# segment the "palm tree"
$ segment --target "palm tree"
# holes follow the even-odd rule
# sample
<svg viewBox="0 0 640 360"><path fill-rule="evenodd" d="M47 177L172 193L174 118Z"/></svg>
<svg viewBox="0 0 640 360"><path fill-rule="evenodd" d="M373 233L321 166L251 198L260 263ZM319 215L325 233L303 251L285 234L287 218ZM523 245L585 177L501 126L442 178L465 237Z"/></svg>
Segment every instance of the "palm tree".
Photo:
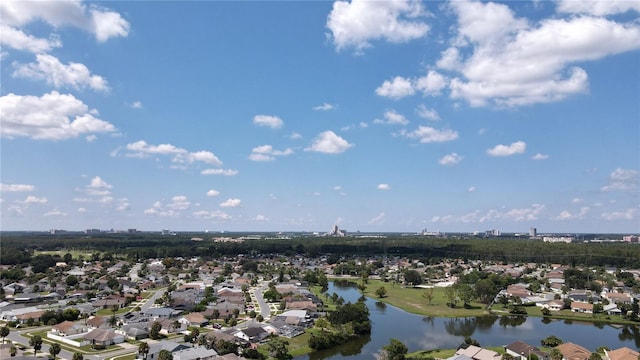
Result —
<svg viewBox="0 0 640 360"><path fill-rule="evenodd" d="M138 349L138 353L146 360L148 352L149 352L149 347L148 343L144 342L141 342L139 345Z"/></svg>
<svg viewBox="0 0 640 360"><path fill-rule="evenodd" d="M9 335L10 331L10 329L6 326L4 326L0 328L0 337L2 337L2 342L4 345L5 341L5 337Z"/></svg>
<svg viewBox="0 0 640 360"><path fill-rule="evenodd" d="M53 357L55 359L57 355L61 352L61 347L59 343L54 343L50 346L49 351L49 352Z"/></svg>
<svg viewBox="0 0 640 360"><path fill-rule="evenodd" d="M31 347L32 346L34 350L34 356L36 356L38 351L41 349L43 341L40 335L35 335L30 339L29 343Z"/></svg>
<svg viewBox="0 0 640 360"><path fill-rule="evenodd" d="M83 360L83 354L78 352L75 352L73 355L72 360Z"/></svg>

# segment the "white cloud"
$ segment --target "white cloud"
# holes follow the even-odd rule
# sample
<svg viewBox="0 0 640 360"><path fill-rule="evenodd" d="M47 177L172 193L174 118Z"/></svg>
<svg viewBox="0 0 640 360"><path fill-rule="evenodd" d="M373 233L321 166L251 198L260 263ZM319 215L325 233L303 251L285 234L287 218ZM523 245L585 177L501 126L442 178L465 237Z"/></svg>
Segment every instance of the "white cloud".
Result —
<svg viewBox="0 0 640 360"><path fill-rule="evenodd" d="M580 212L576 214L572 214L572 213L566 210L562 211L556 218L558 220L568 220L581 219L590 211L590 207L581 207Z"/></svg>
<svg viewBox="0 0 640 360"><path fill-rule="evenodd" d="M546 19L534 24L523 18L517 18L508 6L504 4L463 1L450 2L458 17L459 32L455 44L459 51L447 50L437 63L443 68L458 71L460 76L450 81L451 98L465 99L471 106L484 106L494 104L498 106L516 106L557 101L571 95L585 92L588 88L588 76L585 70L572 64L577 62L590 61L640 48L640 26L636 23L618 23L611 20L589 16L578 16L567 19ZM468 54L465 58L461 58L461 53Z"/></svg>
<svg viewBox="0 0 640 360"><path fill-rule="evenodd" d="M217 175L230 176L234 176L238 174L238 170L226 169L206 169L202 171L201 172L202 175Z"/></svg>
<svg viewBox="0 0 640 360"><path fill-rule="evenodd" d="M416 110L417 114L422 118L433 121L437 121L440 120L440 117L435 109L429 108L422 104L420 104Z"/></svg>
<svg viewBox="0 0 640 360"><path fill-rule="evenodd" d="M377 95L384 97L388 97L394 99L399 99L408 96L412 95L416 92L410 79L407 79L400 76L396 76L392 81L385 80L382 85L378 87L375 91Z"/></svg>
<svg viewBox="0 0 640 360"><path fill-rule="evenodd" d="M173 197L169 203L165 204L157 200L152 206L152 207L144 210L144 214L149 216L170 217L176 217L180 216L180 211L188 210L191 205L186 196L180 195Z"/></svg>
<svg viewBox="0 0 640 360"><path fill-rule="evenodd" d="M491 156L500 157L504 157L513 155L518 154L523 154L526 150L526 143L522 141L518 141L508 145L503 145L501 144L497 145L493 148L487 150L487 154Z"/></svg>
<svg viewBox="0 0 640 360"><path fill-rule="evenodd" d="M343 138L337 135L332 131L326 131L319 134L314 140L311 146L304 149L306 151L310 151L331 154L336 154L344 152L353 146L353 145Z"/></svg>
<svg viewBox="0 0 640 360"><path fill-rule="evenodd" d="M578 198L573 198L571 201L572 204L577 204L584 203L584 199Z"/></svg>
<svg viewBox="0 0 640 360"><path fill-rule="evenodd" d="M274 150L271 145L262 145L252 149L252 153L249 155L249 159L253 161L273 161L278 156L285 156L293 154L294 152L292 149L288 148L284 150Z"/></svg>
<svg viewBox="0 0 640 360"><path fill-rule="evenodd" d="M230 198L225 201L221 203L220 202L220 207L233 207L231 208L237 207L241 205L241 200L236 198Z"/></svg>
<svg viewBox="0 0 640 360"><path fill-rule="evenodd" d="M267 217L263 215L259 214L255 217L255 221L263 222L264 221L268 221L271 220Z"/></svg>
<svg viewBox="0 0 640 360"><path fill-rule="evenodd" d="M335 186L334 185L333 190L339 191L342 190L342 187L338 185L339 186Z"/></svg>
<svg viewBox="0 0 640 360"><path fill-rule="evenodd" d="M268 127L276 129L282 127L284 123L283 120L276 116L264 115L256 115L253 120L253 124L260 126Z"/></svg>
<svg viewBox="0 0 640 360"><path fill-rule="evenodd" d="M389 110L384 113L384 120L380 119L375 119L374 122L376 124L393 124L406 125L410 122L406 119L406 117L398 113L394 110Z"/></svg>
<svg viewBox="0 0 640 360"><path fill-rule="evenodd" d="M28 204L44 204L48 203L48 199L45 197L38 197L30 195L21 203Z"/></svg>
<svg viewBox="0 0 640 360"><path fill-rule="evenodd" d="M432 96L439 95L443 89L447 86L448 82L447 78L441 74L433 70L429 70L427 75L423 77L419 78L415 81L415 88L420 91L425 95L430 95Z"/></svg>
<svg viewBox="0 0 640 360"><path fill-rule="evenodd" d="M476 191L476 187L475 186L471 186L466 190L469 192L474 192Z"/></svg>
<svg viewBox="0 0 640 360"><path fill-rule="evenodd" d="M528 221L535 221L539 219L545 208L545 206L540 204L533 204L529 207L525 208L516 208L504 211L500 211L493 209L491 209L483 213L479 209L469 213L457 216L452 215L434 216L431 220L432 222L449 223L486 223L506 220L519 222Z"/></svg>
<svg viewBox="0 0 640 360"><path fill-rule="evenodd" d="M638 209L634 208L629 208L629 209L622 211L618 211L603 213L601 215L602 218L609 221L626 220L633 220L637 218L638 216Z"/></svg>
<svg viewBox="0 0 640 360"><path fill-rule="evenodd" d="M419 126L416 130L409 132L402 130L397 134L406 138L415 139L419 139L420 143L446 142L454 140L458 138L458 133L455 131L447 129L441 130L426 126Z"/></svg>
<svg viewBox="0 0 640 360"><path fill-rule="evenodd" d="M112 186L104 181L101 177L95 176L91 181L89 185L87 185L85 191L88 195L99 196L105 196L110 194Z"/></svg>
<svg viewBox="0 0 640 360"><path fill-rule="evenodd" d="M143 107L143 105L141 101L135 101L129 105L131 108L138 109L142 109Z"/></svg>
<svg viewBox="0 0 640 360"><path fill-rule="evenodd" d="M0 192L30 192L35 190L35 188L33 185L23 184L12 184L0 183Z"/></svg>
<svg viewBox="0 0 640 360"><path fill-rule="evenodd" d="M32 3L19 0L4 0L0 5L0 16L5 24L16 27L22 26L40 19L56 28L67 26L73 26L84 30L93 33L99 42L104 42L110 38L119 36L126 37L130 29L129 23L118 13L100 8L95 5L86 6L80 0L43 2Z"/></svg>
<svg viewBox="0 0 640 360"><path fill-rule="evenodd" d="M4 47L6 46L21 51L27 51L33 53L43 53L62 46L61 42L57 37L53 36L51 38L47 39L38 38L28 34L21 30L4 24L0 24L0 41L0 45Z"/></svg>
<svg viewBox="0 0 640 360"><path fill-rule="evenodd" d="M220 192L214 189L211 189L207 191L206 195L209 197L215 197L219 195L220 193Z"/></svg>
<svg viewBox="0 0 640 360"><path fill-rule="evenodd" d="M56 216L66 217L68 214L57 209L54 209L44 214L45 217Z"/></svg>
<svg viewBox="0 0 640 360"><path fill-rule="evenodd" d="M193 212L193 216L204 219L223 220L229 220L233 218L228 214L224 212L220 211L203 211L205 210L201 211Z"/></svg>
<svg viewBox="0 0 640 360"><path fill-rule="evenodd" d="M549 158L549 155L538 153L531 157L531 159L536 160L545 160Z"/></svg>
<svg viewBox="0 0 640 360"><path fill-rule="evenodd" d="M354 0L350 2L344 1L335 1L331 12L328 17L326 26L331 32L330 36L338 50L351 47L358 53L371 46L369 41L381 39L394 43L402 43L425 36L430 27L426 23L418 21L418 18L427 15L421 2L408 0L390 1L376 1Z"/></svg>
<svg viewBox="0 0 640 360"><path fill-rule="evenodd" d="M55 88L70 87L77 90L86 87L99 91L108 91L109 87L106 80L102 77L98 75L93 75L85 65L72 62L67 65L61 63L58 58L47 54L38 54L36 57L37 63L21 64L14 64L15 70L12 75L14 77L19 77L38 80L45 80L47 84L54 86Z"/></svg>
<svg viewBox="0 0 640 360"><path fill-rule="evenodd" d="M598 16L618 14L624 13L630 11L640 12L640 3L636 1L620 0L609 0L605 1L599 0L583 0L579 1L567 0L560 0L558 3L557 11L561 13L567 13L588 14Z"/></svg>
<svg viewBox="0 0 640 360"><path fill-rule="evenodd" d="M370 225L375 224L379 224L383 222L384 222L385 214L386 213L382 212L381 213L369 220L368 223Z"/></svg>
<svg viewBox="0 0 640 360"><path fill-rule="evenodd" d="M27 95L22 96L11 93L0 98L0 107L3 113L0 119L0 135L7 137L29 137L33 139L60 140L78 137L79 135L93 133L108 133L116 131L115 127L108 122L95 118L96 110L91 110L81 101L69 94L63 94L53 91L40 97Z"/></svg>
<svg viewBox="0 0 640 360"><path fill-rule="evenodd" d="M391 189L390 185L385 183L382 183L377 185L377 189L382 190L389 190Z"/></svg>
<svg viewBox="0 0 640 360"><path fill-rule="evenodd" d="M177 147L171 144L167 144L151 145L142 140L126 145L126 150L130 151L124 156L132 157L145 158L154 155L164 155L172 157L172 162L182 164L191 164L195 162L200 162L221 166L222 162L218 159L216 155L208 151L204 151L190 152L185 149Z"/></svg>
<svg viewBox="0 0 640 360"><path fill-rule="evenodd" d="M601 190L604 191L632 191L637 190L640 182L640 174L637 170L617 168L610 174L609 179L609 184L602 187Z"/></svg>
<svg viewBox="0 0 640 360"><path fill-rule="evenodd" d="M302 139L302 135L296 132L292 132L290 136L289 137L289 138L294 140L298 139Z"/></svg>
<svg viewBox="0 0 640 360"><path fill-rule="evenodd" d="M454 165L462 161L463 157L454 152L455 153L448 154L444 156L440 159L438 160L439 164L444 165Z"/></svg>
<svg viewBox="0 0 640 360"><path fill-rule="evenodd" d="M318 106L314 106L312 109L316 111L327 111L335 109L335 106L332 104L327 103L323 103L323 104Z"/></svg>

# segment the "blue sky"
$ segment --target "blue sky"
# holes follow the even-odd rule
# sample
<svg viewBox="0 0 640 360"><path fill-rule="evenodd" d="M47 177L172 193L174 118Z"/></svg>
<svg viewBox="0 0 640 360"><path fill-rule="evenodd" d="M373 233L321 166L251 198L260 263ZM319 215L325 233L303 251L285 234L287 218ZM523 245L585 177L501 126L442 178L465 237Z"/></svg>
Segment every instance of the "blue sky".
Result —
<svg viewBox="0 0 640 360"><path fill-rule="evenodd" d="M270 231L328 231L335 224L348 231L481 231L526 232L533 226L540 232L640 232L639 170L640 166L640 4L636 1L516 1L510 2L318 1L314 2L126 1L4 1L0 3L1 87L1 230L98 229Z"/></svg>

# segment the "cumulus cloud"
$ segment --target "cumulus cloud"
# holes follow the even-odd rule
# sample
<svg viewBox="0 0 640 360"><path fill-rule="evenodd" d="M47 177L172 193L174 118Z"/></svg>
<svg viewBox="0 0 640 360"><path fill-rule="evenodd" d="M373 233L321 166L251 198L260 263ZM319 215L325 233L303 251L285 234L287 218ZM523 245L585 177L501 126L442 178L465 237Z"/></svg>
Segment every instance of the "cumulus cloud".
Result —
<svg viewBox="0 0 640 360"><path fill-rule="evenodd" d="M284 124L283 120L276 116L264 115L256 115L253 120L253 123L258 126L269 127L274 129L281 128Z"/></svg>
<svg viewBox="0 0 640 360"><path fill-rule="evenodd" d="M476 191L476 187L475 186L471 186L466 190L469 192L474 192Z"/></svg>
<svg viewBox="0 0 640 360"><path fill-rule="evenodd" d="M487 150L487 154L491 156L498 157L504 157L513 155L518 154L523 154L526 150L526 143L522 141L518 141L509 145L505 145L499 144L492 148Z"/></svg>
<svg viewBox="0 0 640 360"><path fill-rule="evenodd" d="M211 189L207 191L206 195L209 197L215 197L219 195L220 193L220 192L214 189Z"/></svg>
<svg viewBox="0 0 640 360"><path fill-rule="evenodd" d="M633 191L637 190L640 182L640 174L637 170L617 168L610 174L609 179L609 183L601 188L602 191Z"/></svg>
<svg viewBox="0 0 640 360"><path fill-rule="evenodd" d="M448 129L439 130L431 127L425 126L420 126L413 131L408 131L402 130L396 134L407 138L414 139L418 139L420 143L424 143L445 142L454 140L458 138L459 134L455 131Z"/></svg>
<svg viewBox="0 0 640 360"><path fill-rule="evenodd" d="M61 63L58 58L47 54L37 54L35 63L23 64L14 64L15 70L11 76L37 80L44 80L48 84L54 86L55 88L70 87L74 89L79 89L88 87L94 90L106 92L110 89L106 80L101 76L92 74L86 66L82 64L72 62L67 65Z"/></svg>
<svg viewBox="0 0 640 360"><path fill-rule="evenodd" d="M191 164L195 162L200 162L220 166L223 164L216 155L209 151L202 151L190 152L185 149L177 147L171 144L166 144L152 145L143 140L141 140L136 142L127 144L125 148L127 152L125 156L129 157L146 158L152 156L171 156L172 162L180 164Z"/></svg>
<svg viewBox="0 0 640 360"><path fill-rule="evenodd" d="M202 175L217 175L230 176L234 176L238 174L238 170L228 169L206 169L202 171L201 172Z"/></svg>
<svg viewBox="0 0 640 360"><path fill-rule="evenodd" d="M596 0L583 0L579 1L567 0L562 0L558 2L557 11L561 13L582 14L586 14L598 16L602 16L620 14L630 11L640 12L640 5L637 1L617 0L610 0L606 1Z"/></svg>
<svg viewBox="0 0 640 360"><path fill-rule="evenodd" d="M389 110L384 113L384 119L376 119L375 118L374 123L379 124L389 124L396 125L394 124L402 125L406 125L410 122L406 119L406 117L398 113L394 110Z"/></svg>
<svg viewBox="0 0 640 360"><path fill-rule="evenodd" d="M396 76L395 78L390 81L389 80L385 80L382 85L378 87L375 91L377 95L384 97L388 97L394 99L399 99L408 96L413 95L415 91L414 87L410 79L407 79L400 76Z"/></svg>
<svg viewBox="0 0 640 360"><path fill-rule="evenodd" d="M48 199L45 197L38 197L30 195L21 203L28 204L44 204L48 203Z"/></svg>
<svg viewBox="0 0 640 360"><path fill-rule="evenodd" d="M588 88L588 76L585 70L574 65L576 62L596 60L611 55L634 50L640 48L640 26L636 23L619 23L612 20L586 15L566 19L558 18L544 19L536 23L531 23L526 19L517 17L509 7L504 4L469 1L456 1L449 4L458 17L458 33L453 46L444 52L437 64L440 68L458 72L449 85L452 98L464 99L472 106L485 106L493 104L499 106L516 106L557 101L572 95L585 92Z"/></svg>
<svg viewBox="0 0 640 360"><path fill-rule="evenodd" d="M624 211L620 211L606 212L601 214L602 218L609 221L628 220L635 220L638 216L638 208L630 208Z"/></svg>
<svg viewBox="0 0 640 360"><path fill-rule="evenodd" d="M534 221L538 220L545 209L545 206L540 204L533 204L529 207L523 208L515 208L503 211L493 209L483 212L478 210L462 215L450 215L434 216L431 220L431 222L438 223L487 223L506 220L509 221L521 222L526 221Z"/></svg>
<svg viewBox="0 0 640 360"><path fill-rule="evenodd" d="M328 17L326 26L330 31L329 35L337 50L348 48L353 48L356 53L360 53L365 49L371 46L370 40L384 40L394 43L402 43L425 36L431 27L419 19L427 14L421 2L410 0L388 1L376 1L354 0L350 2L344 1L335 1L331 12Z"/></svg>
<svg viewBox="0 0 640 360"><path fill-rule="evenodd" d="M463 157L458 154L454 152L455 153L448 154L444 156L438 160L439 164L444 165L454 165L462 161Z"/></svg>
<svg viewBox="0 0 640 360"><path fill-rule="evenodd" d="M377 187L378 190L389 190L391 189L390 185L385 183L380 183L382 184L378 184Z"/></svg>
<svg viewBox="0 0 640 360"><path fill-rule="evenodd" d="M405 78L400 76L394 77L391 81L387 80L375 90L376 94L383 97L387 97L395 100L415 94L418 91L422 92L424 96L429 95L434 96L440 94L443 89L447 86L448 82L447 78L441 74L433 70L430 70L425 76L414 79Z"/></svg>
<svg viewBox="0 0 640 360"><path fill-rule="evenodd" d="M417 113L421 118L433 121L437 121L440 120L440 117L436 110L431 108L427 108L425 105L421 104L417 107L416 111Z"/></svg>
<svg viewBox="0 0 640 360"><path fill-rule="evenodd" d="M193 212L193 215L198 218L210 220L228 220L232 219L232 216L224 212L220 211L206 211L202 210L202 211Z"/></svg>
<svg viewBox="0 0 640 360"><path fill-rule="evenodd" d="M25 184L12 184L0 183L0 192L30 192L35 190L35 188L33 185Z"/></svg>
<svg viewBox="0 0 640 360"><path fill-rule="evenodd" d="M314 106L312 109L316 111L327 111L335 109L335 105L327 103L323 103L323 104L318 106Z"/></svg>
<svg viewBox="0 0 640 360"><path fill-rule="evenodd" d="M267 217L263 215L259 214L255 217L255 221L262 222L268 221L271 220Z"/></svg>
<svg viewBox="0 0 640 360"><path fill-rule="evenodd" d="M63 94L53 91L40 97L27 95L23 96L11 93L0 98L0 107L3 113L0 119L0 135L10 138L19 137L27 137L40 140L62 140L77 137L84 134L97 133L110 133L117 130L111 123L99 119L94 116L97 112L88 108L82 101L69 94Z"/></svg>
<svg viewBox="0 0 640 360"><path fill-rule="evenodd" d="M143 105L141 101L134 101L133 103L129 104L130 107L134 109L142 109L143 107Z"/></svg>
<svg viewBox="0 0 640 360"><path fill-rule="evenodd" d="M336 154L344 152L353 146L353 145L343 138L337 135L332 131L326 131L319 134L314 140L311 146L304 149L306 151L310 151L331 154Z"/></svg>
<svg viewBox="0 0 640 360"><path fill-rule="evenodd" d="M40 20L56 28L71 26L93 33L97 41L103 42L113 37L127 37L131 26L119 13L93 5L87 6L79 0L44 2L31 3L19 0L4 0L0 5L0 16L5 24L15 27L20 27L35 21Z"/></svg>
<svg viewBox="0 0 640 360"><path fill-rule="evenodd" d="M86 186L85 191L88 195L101 196L105 196L110 194L112 186L104 181L101 177L95 176L91 181L89 185Z"/></svg>
<svg viewBox="0 0 640 360"><path fill-rule="evenodd" d="M43 216L47 217L54 216L66 217L68 214L62 211L57 209L54 209L50 211L45 213Z"/></svg>
<svg viewBox="0 0 640 360"><path fill-rule="evenodd" d="M28 34L21 30L4 24L0 24L0 32L3 36L0 36L0 45L4 47L9 47L17 50L30 52L33 53L43 53L62 46L62 42L55 35L48 39L38 38Z"/></svg>
<svg viewBox="0 0 640 360"><path fill-rule="evenodd" d="M230 198L225 201L219 204L221 205L218 206L223 207L228 207L232 208L239 207L241 204L241 200L236 198Z"/></svg>
<svg viewBox="0 0 640 360"><path fill-rule="evenodd" d="M191 205L186 196L179 195L173 197L170 202L166 203L166 204L160 201L156 201L150 208L144 210L144 214L149 216L170 217L177 217L181 214L180 211L188 210Z"/></svg>
<svg viewBox="0 0 640 360"><path fill-rule="evenodd" d="M567 210L562 211L556 218L556 220L562 220L560 221L568 220L581 219L590 211L590 207L582 207L579 212L574 214Z"/></svg>
<svg viewBox="0 0 640 360"><path fill-rule="evenodd" d="M288 148L284 150L276 150L270 145L262 145L252 149L252 153L249 155L249 159L253 161L258 161L262 162L267 161L273 161L276 157L281 156L285 156L293 154L294 152L292 149Z"/></svg>
<svg viewBox="0 0 640 360"><path fill-rule="evenodd" d="M545 160L549 158L549 155L538 153L531 157L532 160Z"/></svg>

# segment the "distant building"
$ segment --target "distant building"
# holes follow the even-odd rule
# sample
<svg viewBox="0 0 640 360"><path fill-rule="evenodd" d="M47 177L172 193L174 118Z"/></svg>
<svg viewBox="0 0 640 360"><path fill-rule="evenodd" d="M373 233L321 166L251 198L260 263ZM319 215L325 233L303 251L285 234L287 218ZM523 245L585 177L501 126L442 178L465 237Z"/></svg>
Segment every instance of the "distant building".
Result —
<svg viewBox="0 0 640 360"><path fill-rule="evenodd" d="M326 234L327 236L342 237L346 236L346 230L340 230L338 227L338 225L334 225L334 226L331 231Z"/></svg>
<svg viewBox="0 0 640 360"><path fill-rule="evenodd" d="M562 242L566 243L570 243L576 239L573 237L545 237L547 236L543 237L543 242L557 243Z"/></svg>
<svg viewBox="0 0 640 360"><path fill-rule="evenodd" d="M639 242L639 237L636 235L626 235L628 236L623 236L623 240L624 242L637 243Z"/></svg>
<svg viewBox="0 0 640 360"><path fill-rule="evenodd" d="M529 236L532 237L536 237L537 235L537 229L535 227L531 227L529 230Z"/></svg>
<svg viewBox="0 0 640 360"><path fill-rule="evenodd" d="M497 236L501 236L501 232L500 230L492 229L491 230L487 230L485 231L485 235L486 237Z"/></svg>
<svg viewBox="0 0 640 360"><path fill-rule="evenodd" d="M127 232L131 234L132 233L137 233L137 229L133 228L134 229L128 229Z"/></svg>

